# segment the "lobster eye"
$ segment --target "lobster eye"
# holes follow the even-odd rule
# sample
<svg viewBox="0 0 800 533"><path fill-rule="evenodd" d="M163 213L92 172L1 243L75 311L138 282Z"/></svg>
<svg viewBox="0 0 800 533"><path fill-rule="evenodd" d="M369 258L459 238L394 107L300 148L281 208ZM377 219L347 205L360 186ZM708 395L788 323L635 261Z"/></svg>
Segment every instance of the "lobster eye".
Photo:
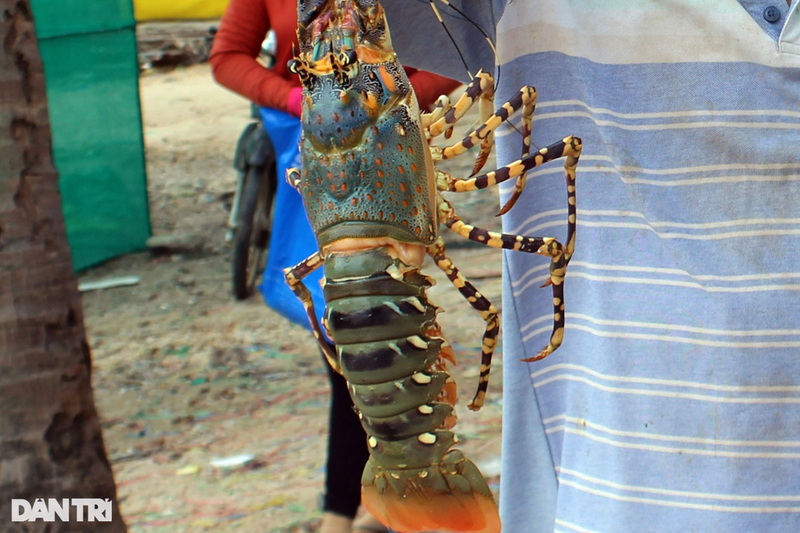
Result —
<svg viewBox="0 0 800 533"><path fill-rule="evenodd" d="M352 49L347 49L342 51L339 55L338 59L338 63L342 66L346 66L354 63L358 60L357 53Z"/></svg>
<svg viewBox="0 0 800 533"><path fill-rule="evenodd" d="M287 62L287 68L290 72L294 74L298 74L300 70L300 68L302 64L298 59L294 58Z"/></svg>

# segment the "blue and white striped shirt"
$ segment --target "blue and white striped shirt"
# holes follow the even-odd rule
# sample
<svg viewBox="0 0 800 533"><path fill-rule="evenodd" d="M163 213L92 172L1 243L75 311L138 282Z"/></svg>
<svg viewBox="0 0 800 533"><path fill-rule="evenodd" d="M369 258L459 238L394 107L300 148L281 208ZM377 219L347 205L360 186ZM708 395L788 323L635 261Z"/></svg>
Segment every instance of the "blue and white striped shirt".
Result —
<svg viewBox="0 0 800 533"><path fill-rule="evenodd" d="M543 147L573 133L583 139L584 150L577 172L578 243L566 277L566 329L563 347L542 362L521 363L545 346L553 323L550 289L538 289L547 276L546 259L513 252L505 254L503 464L500 501L505 533L776 532L800 532L800 145L800 11L795 3L724 0L516 0L507 3L496 32L502 73L496 103L509 99L523 84L536 86L539 98L533 125L534 146ZM565 238L567 212L563 167L553 163L529 173L526 193L504 219L505 232ZM499 164L519 159L521 140L517 129L502 128L497 139ZM503 201L514 186L511 181L500 188Z"/></svg>

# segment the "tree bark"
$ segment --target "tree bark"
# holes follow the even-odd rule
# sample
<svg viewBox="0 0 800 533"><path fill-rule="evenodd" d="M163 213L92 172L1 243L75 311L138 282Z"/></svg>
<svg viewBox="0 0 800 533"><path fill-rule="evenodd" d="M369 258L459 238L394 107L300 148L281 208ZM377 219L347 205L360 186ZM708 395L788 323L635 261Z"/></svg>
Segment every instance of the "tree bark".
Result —
<svg viewBox="0 0 800 533"><path fill-rule="evenodd" d="M62 213L57 174L52 162L50 130L42 65L35 36L31 10L27 0L0 0L0 34L3 49L0 59L0 532L84 532L123 533L127 530L118 509L112 471L106 455L91 387L91 356L84 332L81 300L73 273ZM27 499L32 504L36 498L111 498L113 522L76 522L74 508L70 509L70 523L11 522L11 498Z"/></svg>

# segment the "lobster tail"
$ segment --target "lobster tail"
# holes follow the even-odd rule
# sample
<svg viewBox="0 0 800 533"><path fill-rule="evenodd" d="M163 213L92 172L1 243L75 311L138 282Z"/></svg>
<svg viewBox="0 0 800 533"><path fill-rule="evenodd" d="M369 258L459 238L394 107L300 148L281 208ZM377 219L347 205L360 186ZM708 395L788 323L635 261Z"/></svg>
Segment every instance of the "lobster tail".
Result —
<svg viewBox="0 0 800 533"><path fill-rule="evenodd" d="M370 456L362 478L362 499L366 508L385 525L400 533L439 531L466 533L499 533L501 526L498 511L486 482L475 464L454 448L456 384L447 369L447 361L454 362L454 353L444 340L436 318L438 309L428 301L426 291L434 281L419 271L426 256L430 256L486 323L481 351L480 379L470 409L479 409L485 399L492 357L499 331L498 311L456 268L446 255L438 230L441 223L466 238L488 246L550 256L554 307L552 340L539 359L559 347L564 329L563 283L566 266L574 250L575 218L575 172L581 142L572 136L530 155L531 124L537 93L527 86L493 114L488 113L495 85L489 74L479 73L455 105L441 97L434 112L420 114L414 91L392 48L388 26L379 0L298 0L299 53L289 66L303 81L302 168L289 171L289 181L301 194L320 251L286 272L287 281L306 307L313 331L329 363L344 376L367 436ZM523 191L528 170L564 155L568 198L568 243L563 247L553 238L493 233L464 223L441 193L483 189L516 178L515 197ZM490 150L495 130L517 111L522 110L523 159L495 171L461 180L437 170L434 163L466 152L471 146L482 145L474 173L478 172ZM479 99L483 124L458 143L441 149L428 141L451 129ZM333 343L327 342L313 312L313 302L301 279L324 262L326 312L323 325Z"/></svg>
<svg viewBox="0 0 800 533"><path fill-rule="evenodd" d="M447 450L457 441L450 431L436 431L402 442L386 442L370 437L371 456L362 476L362 501L367 510L383 523L399 533L415 533L423 531L444 531L486 533L499 533L501 525L496 504L483 476L473 462L465 458L459 450ZM417 452L434 455L434 459L427 458L428 466L413 463ZM437 439L431 444L425 444L422 439Z"/></svg>
<svg viewBox="0 0 800 533"><path fill-rule="evenodd" d="M337 350L342 372L350 384L350 391L368 437L370 456L362 478L362 499L365 506L376 518L399 533L438 531L499 533L500 521L493 497L479 469L459 451L451 449L458 441L450 429L457 423L453 409L456 399L455 382L448 372L446 362L453 354L440 335L436 317L438 309L428 302L425 292L432 282L414 266L407 265L386 247L365 250L330 254L325 261L327 313L326 321Z"/></svg>

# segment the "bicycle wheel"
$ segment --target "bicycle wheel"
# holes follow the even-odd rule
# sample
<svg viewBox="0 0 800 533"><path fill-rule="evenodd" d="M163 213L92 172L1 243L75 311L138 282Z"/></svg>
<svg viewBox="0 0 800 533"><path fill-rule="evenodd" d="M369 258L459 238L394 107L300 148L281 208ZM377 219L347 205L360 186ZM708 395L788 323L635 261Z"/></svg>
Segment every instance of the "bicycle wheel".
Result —
<svg viewBox="0 0 800 533"><path fill-rule="evenodd" d="M234 243L232 266L233 295L238 300L246 299L253 293L257 280L264 270L267 248L269 243L270 215L273 193L268 174L264 167L250 166L245 175Z"/></svg>

